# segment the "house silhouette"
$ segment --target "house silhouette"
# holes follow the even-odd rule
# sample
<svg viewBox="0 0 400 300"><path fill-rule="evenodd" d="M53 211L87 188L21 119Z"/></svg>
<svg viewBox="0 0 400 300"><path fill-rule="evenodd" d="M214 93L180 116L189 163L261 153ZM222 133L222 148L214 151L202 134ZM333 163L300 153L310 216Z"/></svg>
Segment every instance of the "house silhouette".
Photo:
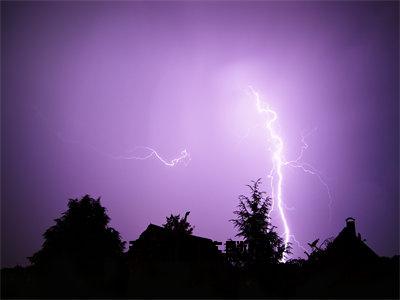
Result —
<svg viewBox="0 0 400 300"><path fill-rule="evenodd" d="M127 254L127 260L129 272L128 285L129 286L128 295L130 294L156 297L165 296L207 295L211 294L214 295L220 288L220 281L223 276L223 257L221 252L216 246L221 244L210 239L184 233L175 232L153 224L149 224L145 231L141 234L137 240L130 242L130 246Z"/></svg>
<svg viewBox="0 0 400 300"><path fill-rule="evenodd" d="M398 263L398 256L393 258L379 257L365 242L362 238L360 233L357 233L355 218L347 217L345 226L334 239L327 243L319 246L313 243L308 245L313 248L301 273L297 279L296 293L301 296L306 296L307 298L368 299L390 299L397 295L398 299L398 284L399 280Z"/></svg>
<svg viewBox="0 0 400 300"><path fill-rule="evenodd" d="M378 255L368 246L362 238L360 233L357 234L356 230L355 221L354 217L348 217L346 220L346 225L340 232L337 236L330 244L326 249L325 260L329 260L331 263L335 263L340 262L353 264L356 263L365 263L369 262L374 261L378 259Z"/></svg>
<svg viewBox="0 0 400 300"><path fill-rule="evenodd" d="M189 234L178 233L153 224L149 224L145 231L140 235L138 239L134 241L130 241L130 246L128 252L128 256L133 257L142 261L147 260L169 261L173 262L182 261L191 261L195 262L208 261L212 261L220 259L221 252L218 249L217 245L222 244L210 239Z"/></svg>

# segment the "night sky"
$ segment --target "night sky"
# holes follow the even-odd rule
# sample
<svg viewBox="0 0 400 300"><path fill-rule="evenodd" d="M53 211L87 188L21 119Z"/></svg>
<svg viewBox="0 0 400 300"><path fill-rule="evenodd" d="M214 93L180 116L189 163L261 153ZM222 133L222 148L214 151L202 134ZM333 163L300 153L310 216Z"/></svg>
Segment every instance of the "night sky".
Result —
<svg viewBox="0 0 400 300"><path fill-rule="evenodd" d="M279 114L277 130L284 140L284 155L289 159L296 158L302 146L301 135L311 131L305 140L309 146L304 155L304 161L314 166L333 194L330 212L327 190L317 177L289 167L284 168L283 197L287 207L285 211L291 230L301 244L334 236L343 228L346 217L355 216L357 229L379 255L391 256L399 253L399 2L237 2L1 2L1 265L27 264L26 258L41 248L43 233L66 208L67 200L88 194L100 198L111 219L111 224L127 241L136 239L149 223L162 224L169 213L182 213L190 209L189 221L195 226L194 234L222 241L235 237L235 230L229 220L233 218L239 194L247 192L246 184L258 178L263 178L263 190L271 193L267 176L271 166L271 152L263 122L266 118L258 113L248 86L253 86L260 94L262 100ZM182 163L169 168L154 157L145 160L123 159L131 155L144 156L149 152L136 146L149 146L170 162L186 148L191 158L188 164ZM282 224L278 214L272 213L272 222L282 234ZM303 256L303 250L293 244L293 257Z"/></svg>

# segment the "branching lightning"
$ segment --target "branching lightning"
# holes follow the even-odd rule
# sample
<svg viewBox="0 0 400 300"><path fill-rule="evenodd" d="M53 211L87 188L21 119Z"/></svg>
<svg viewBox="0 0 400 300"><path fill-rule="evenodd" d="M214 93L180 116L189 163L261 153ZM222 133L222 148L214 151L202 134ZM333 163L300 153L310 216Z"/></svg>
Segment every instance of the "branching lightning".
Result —
<svg viewBox="0 0 400 300"><path fill-rule="evenodd" d="M267 115L266 127L273 147L272 152L272 162L273 166L268 177L270 178L272 198L273 199L270 214L274 208L275 199L277 200L277 204L282 223L284 227L284 241L285 247L287 247L290 239L290 230L284 211L283 207L282 192L282 183L283 179L282 168L285 164L283 157L283 140L276 131L273 125L279 117L276 112L268 107L263 108L260 98L259 94L251 86L250 88L256 99L256 104L258 112L262 113Z"/></svg>
<svg viewBox="0 0 400 300"><path fill-rule="evenodd" d="M304 172L316 176L320 182L325 188L327 192L329 200L328 207L329 205L329 220L331 220L332 202L332 195L329 187L322 177L321 173L314 167L308 163L301 162L304 153L309 146L304 139L318 128L314 128L314 129L305 134L302 134L301 139L302 145L300 153L296 159L291 161L286 161L285 164L295 168L299 168Z"/></svg>
<svg viewBox="0 0 400 300"><path fill-rule="evenodd" d="M302 162L303 154L309 146L305 140L306 136L312 133L315 129L301 137L302 146L300 150L300 153L296 159L288 161L284 158L283 150L284 146L283 140L275 128L275 125L278 119L278 113L268 106L263 105L259 93L250 86L248 87L255 98L258 113L266 115L265 128L267 130L269 141L271 145L269 149L272 154L272 167L268 176L270 183L272 198L271 208L269 214L271 214L275 207L275 201L277 206L284 230L283 234L285 247L287 247L290 241L293 240L301 249L305 250L305 249L291 232L285 213L285 209L294 209L287 207L283 200L282 184L283 182L283 167L288 166L298 168L304 172L310 174L315 175L326 189L329 197L329 216L331 217L332 196L329 187L322 177L319 171L310 164ZM282 259L283 263L286 259L285 257Z"/></svg>

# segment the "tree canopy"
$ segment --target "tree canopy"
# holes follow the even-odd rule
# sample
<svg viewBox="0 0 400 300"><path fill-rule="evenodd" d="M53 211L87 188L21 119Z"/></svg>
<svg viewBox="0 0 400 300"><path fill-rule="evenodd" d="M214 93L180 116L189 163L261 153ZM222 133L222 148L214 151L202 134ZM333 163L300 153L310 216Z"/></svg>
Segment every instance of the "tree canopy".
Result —
<svg viewBox="0 0 400 300"><path fill-rule="evenodd" d="M61 284L68 285L69 282L79 283L89 290L92 289L96 290L104 287L104 281L102 281L106 272L111 273L122 256L124 248L124 242L121 240L119 232L108 226L110 219L106 213L106 209L100 204L100 198L95 199L87 195L80 199L70 199L68 203L68 210L64 212L60 218L55 219L55 224L45 231L44 236L44 242L42 248L31 257L29 259L34 267L43 274L53 274L54 277L58 277L57 284ZM49 286L48 281L52 282L54 278L46 278L47 282L46 286ZM73 286L69 286L68 289L73 289Z"/></svg>
<svg viewBox="0 0 400 300"><path fill-rule="evenodd" d="M175 215L171 214L170 217L166 217L166 223L162 225L164 226L163 227L176 233L187 234L192 234L194 227L187 220L187 218L191 211L187 211L182 219L179 214Z"/></svg>
<svg viewBox="0 0 400 300"><path fill-rule="evenodd" d="M290 246L285 247L283 240L275 231L276 227L271 224L269 214L272 198L267 196L263 196L267 193L260 191L261 178L252 182L252 185L247 185L250 189L250 196L240 195L238 209L234 213L237 217L234 219L230 220L238 230L237 236L243 237L247 246L244 258L246 264L263 263L277 263L282 259L284 255L290 251Z"/></svg>

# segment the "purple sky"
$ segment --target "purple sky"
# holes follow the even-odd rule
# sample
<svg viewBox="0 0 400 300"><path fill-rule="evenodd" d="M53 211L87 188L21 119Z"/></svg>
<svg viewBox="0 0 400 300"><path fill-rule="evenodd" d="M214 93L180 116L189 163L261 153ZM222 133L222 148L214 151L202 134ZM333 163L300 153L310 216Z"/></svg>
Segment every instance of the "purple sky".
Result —
<svg viewBox="0 0 400 300"><path fill-rule="evenodd" d="M357 221L357 228L377 254L390 256L399 253L399 89L399 15L397 2L132 2L2 3L1 112L1 266L27 263L25 259L41 247L43 233L66 208L67 200L89 194L101 198L111 218L111 225L121 233L124 240L135 240L149 223L162 224L168 214L191 211L189 219L196 227L194 234L222 241L235 236L233 225L229 222L238 203L237 195L247 192L245 185L253 179L263 178L263 189L269 192L267 176L271 163L265 129L256 126L263 121L247 88L251 84L279 115L279 131L285 143L284 153L288 159L295 158L301 147L301 133L317 128L307 139L308 147L303 159L317 168L331 189L333 200L330 221L327 191L316 177L291 168L284 168L284 198L288 207L295 207L286 213L291 230L302 244L334 236L342 229L346 217L353 216ZM170 161L186 148L192 159L187 166L166 167L157 159L135 160L114 159L110 157L124 154L136 146L150 146ZM273 214L273 222L282 233L282 225L277 214ZM304 251L293 246L294 258Z"/></svg>

